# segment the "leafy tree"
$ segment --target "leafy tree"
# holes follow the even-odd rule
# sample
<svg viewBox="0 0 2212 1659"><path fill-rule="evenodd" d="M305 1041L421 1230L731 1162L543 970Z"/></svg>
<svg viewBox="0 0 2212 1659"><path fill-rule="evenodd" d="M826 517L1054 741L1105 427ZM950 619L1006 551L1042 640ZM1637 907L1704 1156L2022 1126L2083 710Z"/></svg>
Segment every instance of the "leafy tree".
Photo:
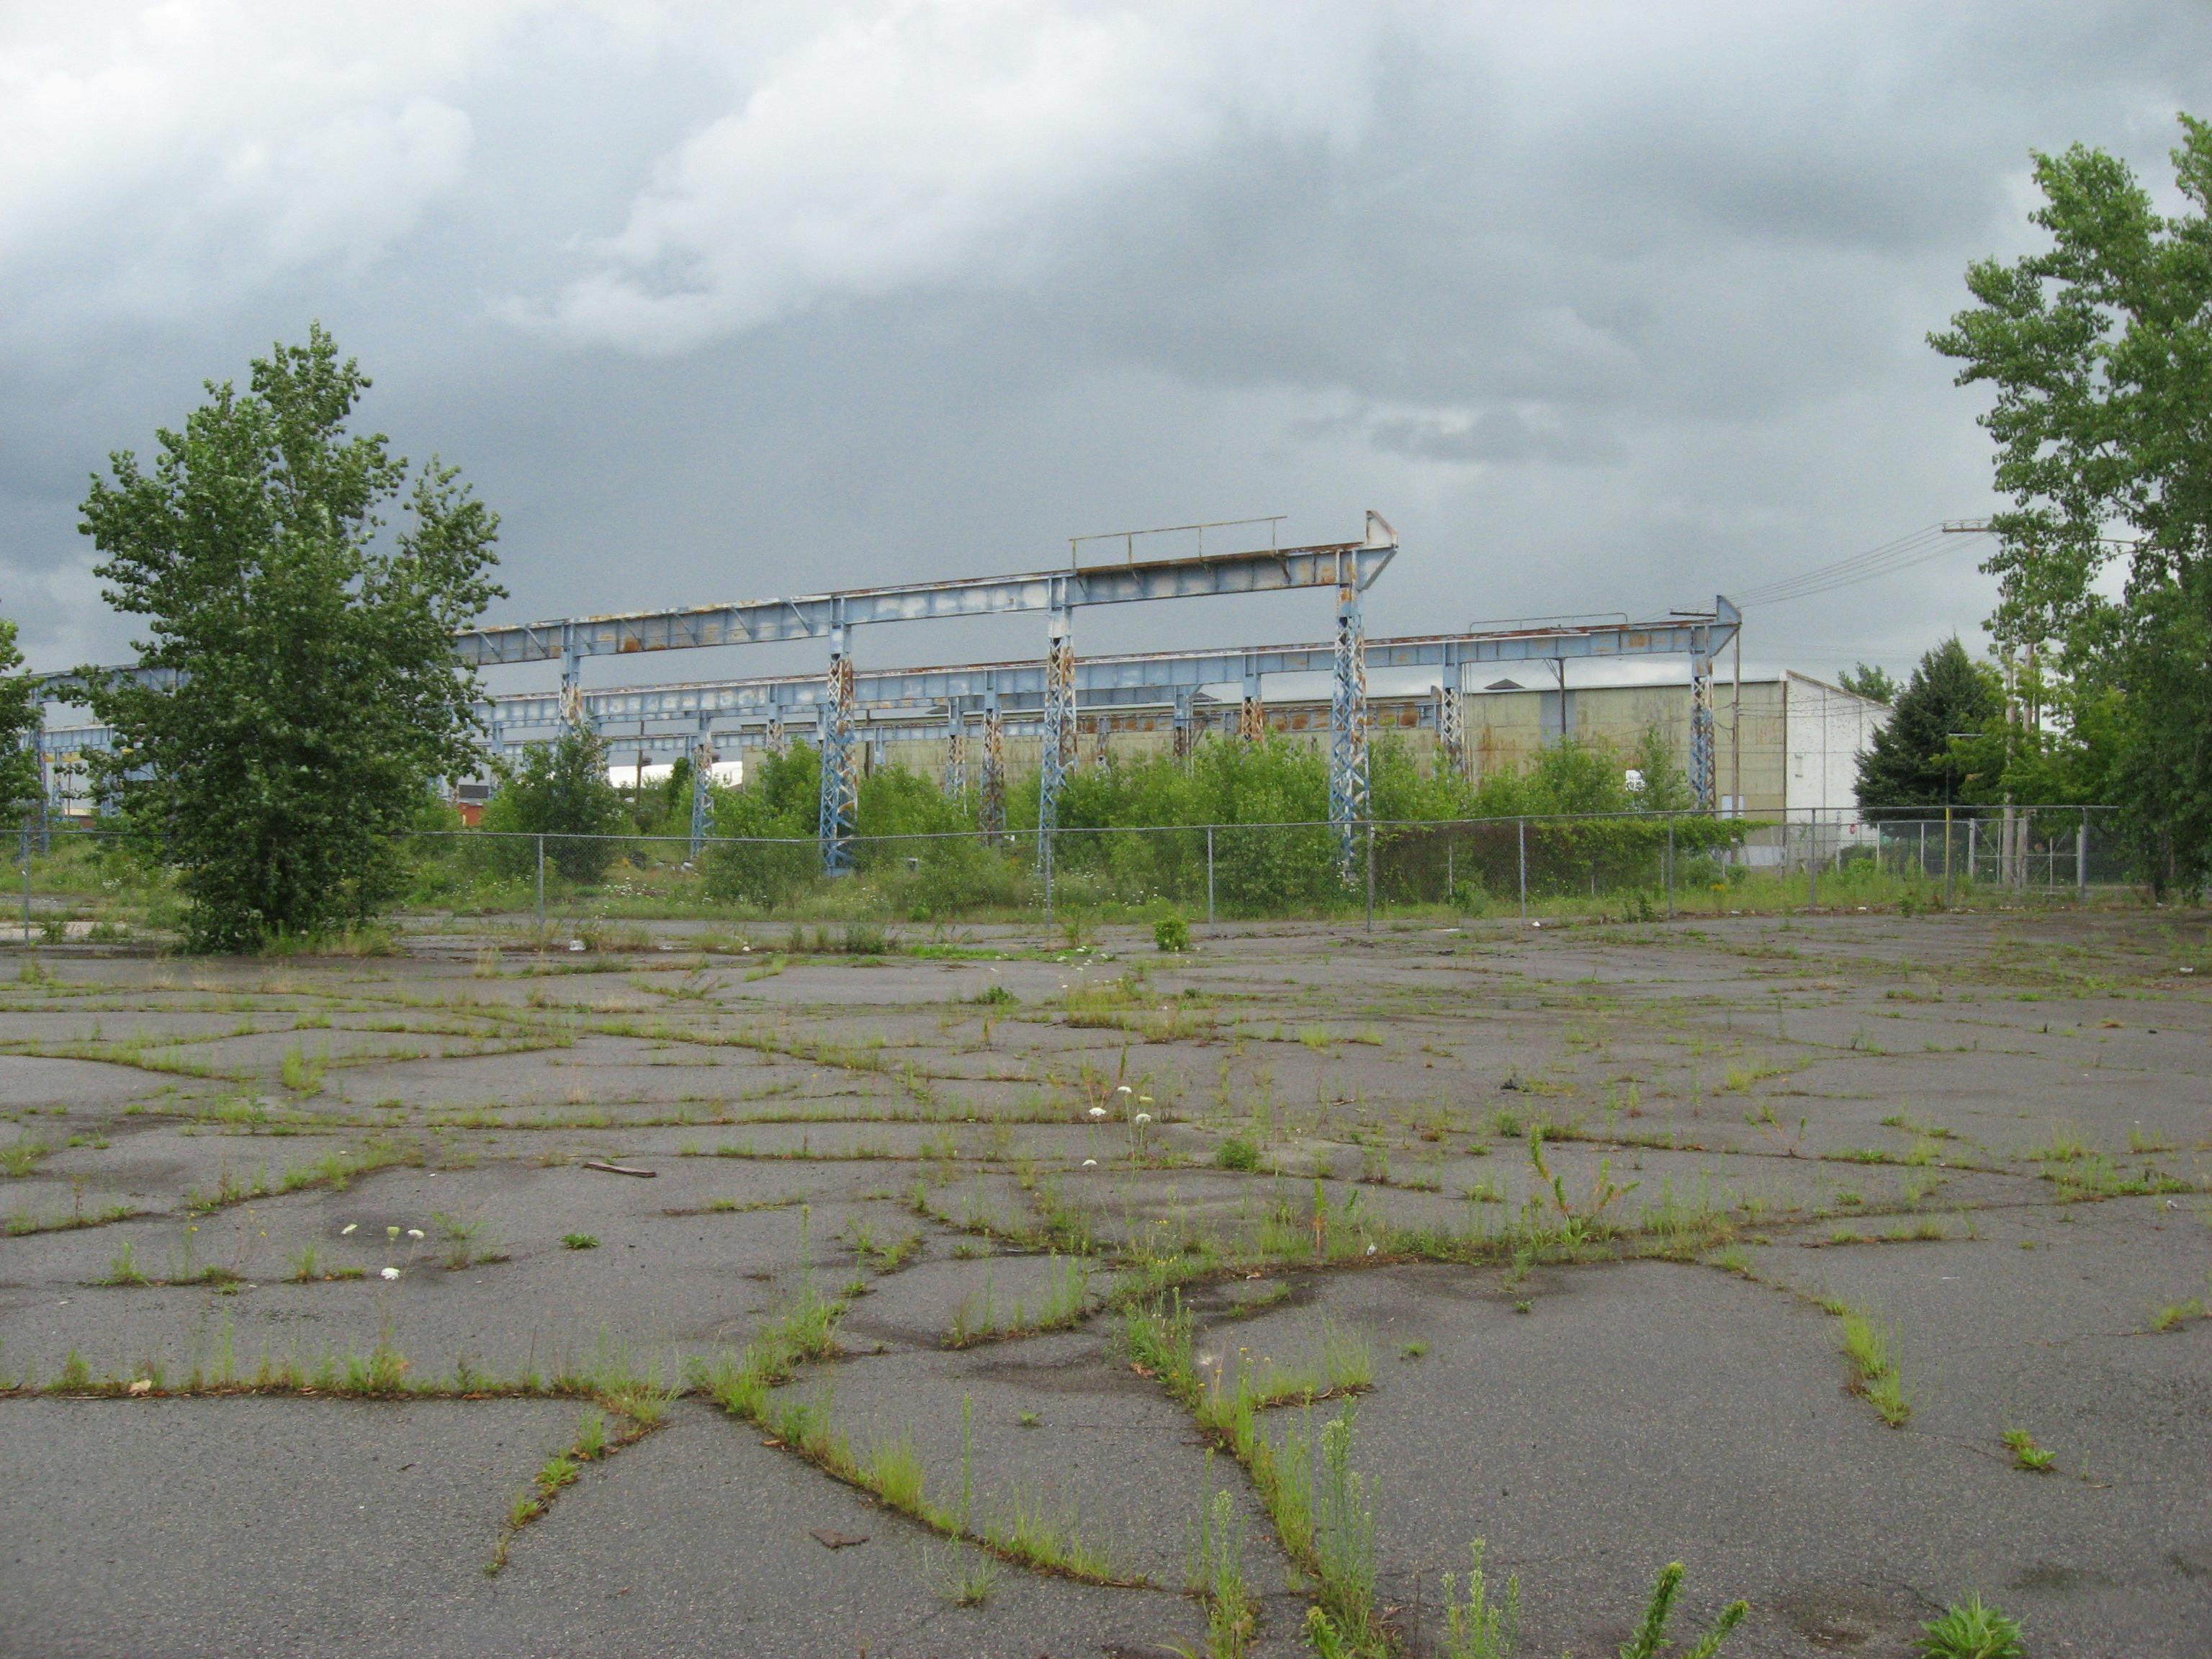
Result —
<svg viewBox="0 0 2212 1659"><path fill-rule="evenodd" d="M2000 694L1987 667L1974 663L1955 635L1924 654L1895 703L1893 715L1859 760L1856 793L1860 809L1872 817L1916 816L1966 799L1967 767L1954 746L1954 736L1979 732L2002 715Z"/></svg>
<svg viewBox="0 0 2212 1659"><path fill-rule="evenodd" d="M782 755L767 755L748 766L744 787L718 792L714 804L713 834L733 842L712 848L707 860L706 884L710 895L717 899L774 908L807 890L821 873L815 839L818 825L819 757L811 746L797 743Z"/></svg>
<svg viewBox="0 0 2212 1659"><path fill-rule="evenodd" d="M1854 670L1845 671L1838 676L1838 682L1843 690L1869 700L1887 704L1895 702L1900 690L1895 680L1883 668L1860 662Z"/></svg>
<svg viewBox="0 0 2212 1659"><path fill-rule="evenodd" d="M1994 519L2000 548L1988 566L2002 584L1993 629L2005 643L2048 642L2075 696L2058 708L2063 724L2101 722L2113 748L2108 775L2154 882L2197 888L2212 871L2212 126L2185 115L2173 161L2184 213L2161 216L2124 161L2081 146L2034 160L2043 204L2031 217L2052 237L2049 249L2008 263L1990 258L1970 265L1966 283L1976 301L1929 342L1960 364L1958 383L1990 385L1995 402L1981 421L1996 442L1996 483L2014 505Z"/></svg>
<svg viewBox="0 0 2212 1659"><path fill-rule="evenodd" d="M590 730L569 726L551 742L526 744L518 762L501 762L495 766L495 787L480 823L483 830L544 836L547 865L568 881L587 884L600 881L619 850L617 842L597 838L621 836L635 828L620 793L608 779L605 744ZM536 843L512 841L492 843L495 866L513 874L535 869Z"/></svg>
<svg viewBox="0 0 2212 1659"><path fill-rule="evenodd" d="M21 672L24 659L17 646L17 629L14 622L0 617L0 823L11 823L38 803L40 778L36 752L27 745L40 727L41 713L33 676Z"/></svg>
<svg viewBox="0 0 2212 1659"><path fill-rule="evenodd" d="M502 592L489 578L498 520L437 459L414 471L381 435L349 434L346 422L370 382L318 325L307 340L252 362L249 392L216 382L179 432L163 429L150 473L127 451L111 455L112 480L94 479L80 526L106 557L95 569L112 605L148 623L139 662L166 677L88 674L90 705L116 732L117 751L94 763L94 780L135 842L178 868L188 944L198 949L249 949L278 934L313 934L367 921L398 896L405 878L404 840L440 780L462 775L477 763L472 678L460 671L451 636ZM384 514L404 497L402 528L386 536Z"/></svg>

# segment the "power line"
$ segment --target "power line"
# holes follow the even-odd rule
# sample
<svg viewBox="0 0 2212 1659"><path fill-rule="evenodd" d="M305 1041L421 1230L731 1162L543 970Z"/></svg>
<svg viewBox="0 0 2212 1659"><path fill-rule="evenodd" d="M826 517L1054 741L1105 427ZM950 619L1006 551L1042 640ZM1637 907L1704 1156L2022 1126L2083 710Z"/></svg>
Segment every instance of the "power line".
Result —
<svg viewBox="0 0 2212 1659"><path fill-rule="evenodd" d="M1952 521L1929 526L1881 546L1835 562L1738 594L1735 600L1741 606L1772 606L1819 595L1844 586L1889 576L1936 559L1950 550L1949 536L1962 536L1973 540L1991 533L1982 521Z"/></svg>

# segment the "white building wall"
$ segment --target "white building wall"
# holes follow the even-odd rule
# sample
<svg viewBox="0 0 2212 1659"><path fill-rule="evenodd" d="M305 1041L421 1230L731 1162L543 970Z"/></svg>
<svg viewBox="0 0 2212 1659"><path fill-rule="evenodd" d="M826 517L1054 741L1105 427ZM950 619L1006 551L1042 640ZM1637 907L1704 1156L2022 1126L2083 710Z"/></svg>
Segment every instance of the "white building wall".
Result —
<svg viewBox="0 0 2212 1659"><path fill-rule="evenodd" d="M1792 671L1786 677L1784 706L1785 812L1788 817L1856 825L1858 822L1856 791L1858 761L1891 714L1888 706Z"/></svg>

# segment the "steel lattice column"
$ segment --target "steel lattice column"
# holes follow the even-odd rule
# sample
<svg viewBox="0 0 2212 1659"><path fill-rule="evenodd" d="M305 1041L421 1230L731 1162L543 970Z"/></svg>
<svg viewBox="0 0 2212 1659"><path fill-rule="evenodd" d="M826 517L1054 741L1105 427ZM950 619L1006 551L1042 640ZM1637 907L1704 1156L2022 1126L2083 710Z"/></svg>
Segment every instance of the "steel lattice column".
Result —
<svg viewBox="0 0 2212 1659"><path fill-rule="evenodd" d="M994 845L1006 830L1006 780L1003 721L995 691L986 694L983 724L983 741L979 826Z"/></svg>
<svg viewBox="0 0 2212 1659"><path fill-rule="evenodd" d="M1177 761L1187 763L1193 755L1195 739L1193 695L1188 688L1176 687L1174 695L1172 752Z"/></svg>
<svg viewBox="0 0 2212 1659"><path fill-rule="evenodd" d="M1359 830L1369 814L1368 714L1364 629L1359 592L1355 579L1339 586L1331 713L1330 818L1337 836L1340 874L1348 884L1355 879L1360 868Z"/></svg>
<svg viewBox="0 0 2212 1659"><path fill-rule="evenodd" d="M964 799L968 792L968 756L964 715L958 701L949 700L947 710L946 754L943 779L943 790L947 798L957 801Z"/></svg>
<svg viewBox="0 0 2212 1659"><path fill-rule="evenodd" d="M1258 744L1265 739L1266 722L1261 678L1257 673L1248 671L1243 676L1243 696L1239 711L1238 735L1241 741L1247 744Z"/></svg>
<svg viewBox="0 0 2212 1659"><path fill-rule="evenodd" d="M562 676L559 700L560 718L562 726L574 729L586 729L587 722L580 682L580 649L572 640L564 644Z"/></svg>
<svg viewBox="0 0 2212 1659"><path fill-rule="evenodd" d="M1438 691L1438 731L1440 750L1445 763L1455 775L1464 776L1467 771L1468 756L1465 724L1465 709L1460 665L1456 663L1447 665Z"/></svg>
<svg viewBox="0 0 2212 1659"><path fill-rule="evenodd" d="M827 677L828 698L819 708L820 787L817 836L825 873L845 874L852 866L850 842L857 823L857 741L854 721L854 669L847 647L847 629L841 622L831 629L832 653Z"/></svg>
<svg viewBox="0 0 2212 1659"><path fill-rule="evenodd" d="M781 703L769 707L763 725L762 744L767 753L780 757L787 751L784 726L784 711Z"/></svg>
<svg viewBox="0 0 2212 1659"><path fill-rule="evenodd" d="M1710 812L1715 809L1716 754L1712 701L1712 666L1710 654L1701 650L1692 656L1692 708L1689 762L1690 781L1699 810Z"/></svg>
<svg viewBox="0 0 2212 1659"><path fill-rule="evenodd" d="M703 708L698 714L698 729L692 750L690 853L695 861L700 855L707 830L710 801L709 789L715 756L709 729L710 714Z"/></svg>
<svg viewBox="0 0 2212 1659"><path fill-rule="evenodd" d="M1039 830L1042 836L1056 828L1058 797L1077 757L1079 738L1076 709L1074 658L1070 635L1071 619L1066 608L1056 608L1050 613L1043 703L1043 726L1040 760Z"/></svg>

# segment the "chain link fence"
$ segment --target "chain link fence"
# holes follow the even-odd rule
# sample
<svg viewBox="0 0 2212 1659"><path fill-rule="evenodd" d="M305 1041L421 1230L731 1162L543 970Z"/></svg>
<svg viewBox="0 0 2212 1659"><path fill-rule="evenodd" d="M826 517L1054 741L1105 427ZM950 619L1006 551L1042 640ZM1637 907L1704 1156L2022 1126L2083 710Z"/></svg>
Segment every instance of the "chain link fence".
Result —
<svg viewBox="0 0 2212 1659"><path fill-rule="evenodd" d="M1814 908L1924 908L2094 902L2132 896L2131 859L2108 808L1978 809L1872 822L1846 812L1768 819L1638 814L1359 824L1347 839L1329 823L1283 823L853 837L850 871L828 875L816 841L426 831L410 838L402 917L479 920L549 928L649 921L951 923L1450 917L1650 919L1685 914L1773 913ZM95 823L33 827L18 836L19 900L0 939L37 943L161 937L174 927L181 903L168 874Z"/></svg>

